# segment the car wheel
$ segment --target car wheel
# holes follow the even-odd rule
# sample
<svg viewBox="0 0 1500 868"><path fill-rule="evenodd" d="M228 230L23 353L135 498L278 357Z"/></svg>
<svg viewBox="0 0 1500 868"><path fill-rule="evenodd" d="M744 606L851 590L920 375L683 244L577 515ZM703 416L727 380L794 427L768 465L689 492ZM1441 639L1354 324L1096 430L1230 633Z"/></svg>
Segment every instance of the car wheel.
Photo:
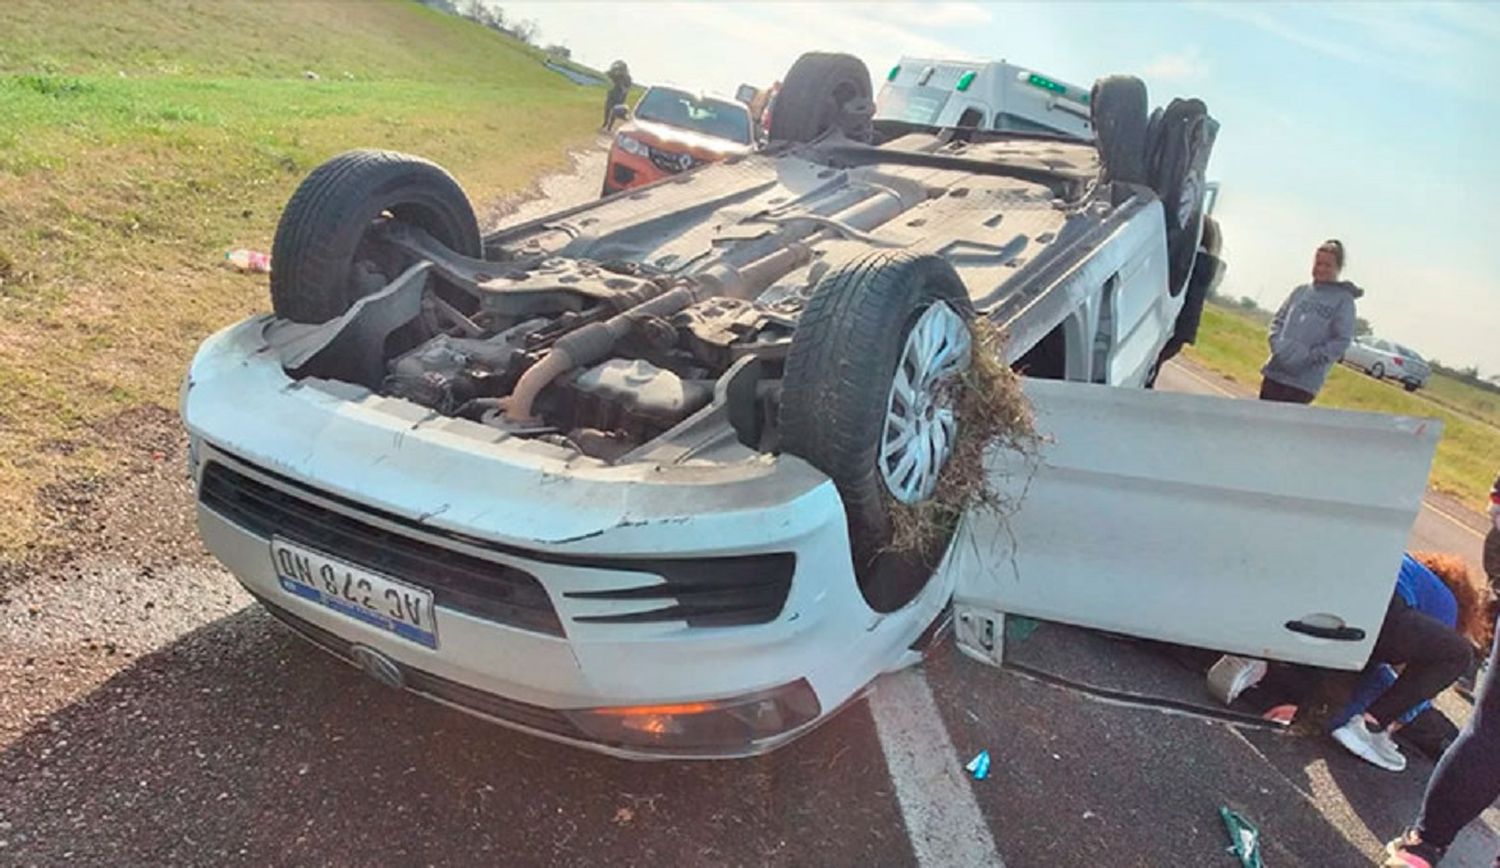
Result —
<svg viewBox="0 0 1500 868"><path fill-rule="evenodd" d="M1385 373L1385 371L1382 363L1377 362L1370 368L1369 372L1370 376L1378 380L1383 380Z"/></svg>
<svg viewBox="0 0 1500 868"><path fill-rule="evenodd" d="M777 95L771 113L771 138L776 141L791 142L809 142L837 127L844 121L847 111L858 101L870 102L872 94L870 75L864 62L851 55L828 53L808 53L802 55L789 70Z"/></svg>
<svg viewBox="0 0 1500 868"><path fill-rule="evenodd" d="M1419 388L1419 384L1415 382L1408 382L1410 381L1402 383L1406 392L1416 392Z"/></svg>
<svg viewBox="0 0 1500 868"><path fill-rule="evenodd" d="M398 275L404 264L396 253L372 241L370 229L384 216L420 227L454 251L467 256L480 256L481 240L477 221L468 199L454 178L439 166L416 157L388 151L358 150L340 154L318 167L301 183L282 213L273 244L270 285L273 308L277 316L304 323L321 323L343 314L359 298Z"/></svg>
<svg viewBox="0 0 1500 868"><path fill-rule="evenodd" d="M1207 106L1198 99L1173 99L1154 126L1147 159L1151 186L1161 198L1164 210L1170 271L1170 290L1174 296L1185 288L1200 246L1206 185L1206 165L1205 152L1209 145Z"/></svg>
<svg viewBox="0 0 1500 868"><path fill-rule="evenodd" d="M958 379L970 368L972 310L966 289L953 267L940 257L880 252L856 260L822 278L802 314L785 365L780 412L782 449L806 460L833 480L845 504L855 573L865 599L875 611L890 612L910 602L926 583L941 552L891 552L893 502L913 504L931 497L958 435L956 409Z"/></svg>
<svg viewBox="0 0 1500 868"><path fill-rule="evenodd" d="M1115 75L1096 80L1090 96L1091 116L1105 180L1135 184L1146 184L1148 180L1146 159L1148 139L1148 100L1146 86L1142 80L1133 76Z"/></svg>

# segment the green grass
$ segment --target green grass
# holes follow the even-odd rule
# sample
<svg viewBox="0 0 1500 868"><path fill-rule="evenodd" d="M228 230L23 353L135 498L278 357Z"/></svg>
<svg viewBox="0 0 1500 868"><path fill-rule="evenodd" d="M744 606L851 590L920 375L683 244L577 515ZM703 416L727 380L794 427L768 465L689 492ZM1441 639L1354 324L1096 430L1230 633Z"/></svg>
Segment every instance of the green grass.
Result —
<svg viewBox="0 0 1500 868"><path fill-rule="evenodd" d="M1493 426L1500 427L1500 394L1475 387L1458 379L1440 374L1434 374L1421 394L1430 400Z"/></svg>
<svg viewBox="0 0 1500 868"><path fill-rule="evenodd" d="M540 53L492 31L404 0L105 0L61 4L52 0L7 0L0 35L0 513L0 559L48 541L37 493L45 486L115 472L120 459L92 432L100 420L146 402L173 407L179 378L196 344L211 331L269 305L264 277L236 275L220 266L224 251L236 245L268 250L281 207L308 171L340 150L379 146L421 154L447 166L466 187L477 208L566 164L566 151L592 137L603 91L579 87L543 67Z"/></svg>
<svg viewBox="0 0 1500 868"><path fill-rule="evenodd" d="M1494 395L1437 374L1432 378L1431 399L1425 390L1410 394L1390 382L1379 382L1344 366L1336 366L1316 404L1336 408L1439 418L1445 424L1429 480L1433 487L1475 504L1484 502L1494 477L1494 463L1500 452L1500 429L1494 422ZM1188 357L1239 383L1258 388L1259 370L1268 354L1265 326L1234 310L1211 304L1206 306L1198 345L1187 348Z"/></svg>

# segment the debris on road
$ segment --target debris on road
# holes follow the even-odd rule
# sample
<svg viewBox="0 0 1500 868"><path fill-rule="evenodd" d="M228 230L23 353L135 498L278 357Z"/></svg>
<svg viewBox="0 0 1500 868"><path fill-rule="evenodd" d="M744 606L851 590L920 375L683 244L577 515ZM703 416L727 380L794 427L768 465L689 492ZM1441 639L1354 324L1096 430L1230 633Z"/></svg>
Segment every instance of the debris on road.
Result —
<svg viewBox="0 0 1500 868"><path fill-rule="evenodd" d="M1262 854L1258 828L1243 816L1225 806L1220 806L1219 811L1231 839L1231 845L1226 849L1238 858L1243 868L1263 868Z"/></svg>
<svg viewBox="0 0 1500 868"><path fill-rule="evenodd" d="M1028 617L1013 615L1006 615L1005 633L1007 638L1019 642L1026 641L1040 626L1040 621Z"/></svg>
<svg viewBox="0 0 1500 868"><path fill-rule="evenodd" d="M983 780L987 777L990 767L990 757L987 750L982 750L979 754L974 757L965 767L975 780Z"/></svg>

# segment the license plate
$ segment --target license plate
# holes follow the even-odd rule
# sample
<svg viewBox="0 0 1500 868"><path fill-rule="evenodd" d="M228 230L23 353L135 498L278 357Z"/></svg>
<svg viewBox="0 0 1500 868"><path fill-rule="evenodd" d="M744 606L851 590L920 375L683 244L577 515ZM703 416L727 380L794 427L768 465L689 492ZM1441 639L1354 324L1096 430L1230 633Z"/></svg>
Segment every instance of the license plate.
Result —
<svg viewBox="0 0 1500 868"><path fill-rule="evenodd" d="M431 591L402 582L278 537L272 537L271 556L280 585L286 592L321 605L345 616L384 630L430 649L437 649L437 640Z"/></svg>

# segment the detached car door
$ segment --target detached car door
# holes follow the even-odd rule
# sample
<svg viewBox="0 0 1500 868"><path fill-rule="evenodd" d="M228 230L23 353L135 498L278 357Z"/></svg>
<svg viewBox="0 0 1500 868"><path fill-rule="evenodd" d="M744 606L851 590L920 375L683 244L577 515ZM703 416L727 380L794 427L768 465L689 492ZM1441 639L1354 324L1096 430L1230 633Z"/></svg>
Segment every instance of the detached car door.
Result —
<svg viewBox="0 0 1500 868"><path fill-rule="evenodd" d="M966 516L943 565L944 579L954 583L957 637L966 654L998 662L1003 613L1012 613L1182 644L1333 668L1360 669L1370 654L1389 601L1406 539L1422 500L1441 424L1435 420L1054 381L1030 381L1026 387L1044 443L1036 460L996 450L987 459L998 487L1021 502L1008 518L978 511Z"/></svg>

